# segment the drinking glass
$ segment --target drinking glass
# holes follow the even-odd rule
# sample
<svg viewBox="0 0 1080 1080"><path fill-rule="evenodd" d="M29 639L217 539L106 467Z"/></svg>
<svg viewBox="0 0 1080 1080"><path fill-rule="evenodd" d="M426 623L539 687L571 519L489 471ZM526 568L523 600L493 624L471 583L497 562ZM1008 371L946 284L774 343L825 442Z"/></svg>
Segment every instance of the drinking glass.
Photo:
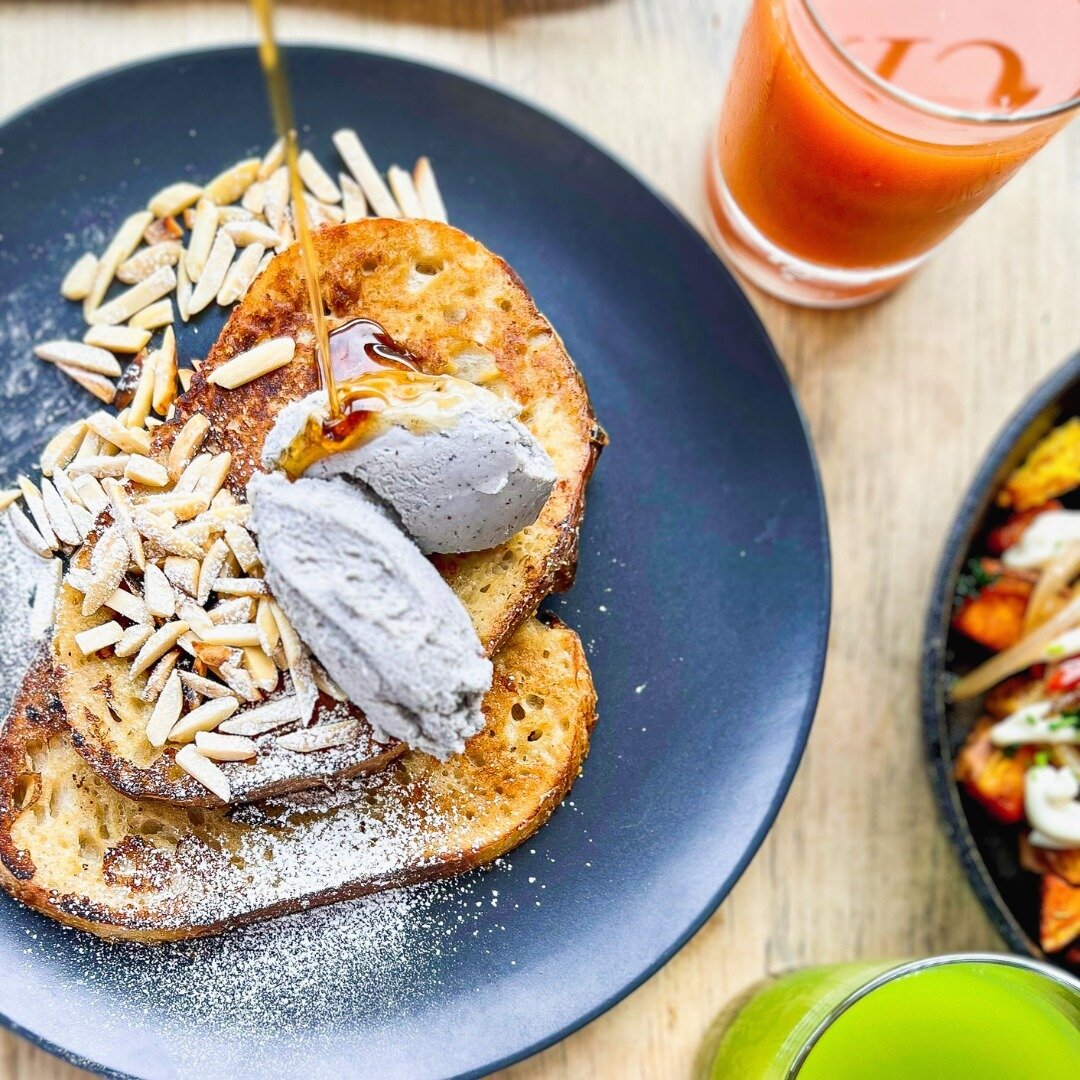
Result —
<svg viewBox="0 0 1080 1080"><path fill-rule="evenodd" d="M720 120L708 153L706 183L711 226L723 256L751 281L782 299L809 306L842 307L873 300L906 279L947 235L991 196L1080 109L1080 2L1066 0L753 0L734 62Z"/></svg>
<svg viewBox="0 0 1080 1080"><path fill-rule="evenodd" d="M1035 961L999 954L957 954L905 963L859 963L806 968L758 984L727 1008L714 1024L698 1056L695 1080L990 1080L1075 1080L1080 1074L1080 982L1059 970Z"/></svg>

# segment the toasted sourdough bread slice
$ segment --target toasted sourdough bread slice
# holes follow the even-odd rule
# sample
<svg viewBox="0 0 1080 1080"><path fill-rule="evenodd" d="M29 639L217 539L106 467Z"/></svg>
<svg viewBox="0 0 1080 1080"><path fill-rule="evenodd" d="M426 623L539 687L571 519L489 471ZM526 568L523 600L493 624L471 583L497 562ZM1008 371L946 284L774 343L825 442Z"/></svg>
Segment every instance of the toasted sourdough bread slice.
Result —
<svg viewBox="0 0 1080 1080"><path fill-rule="evenodd" d="M551 456L559 481L537 521L499 548L467 555L440 557L435 561L468 610L490 656L551 592L570 585L576 564L586 485L606 438L597 424L582 379L555 331L539 311L519 278L507 264L460 230L432 221L367 219L317 231L314 236L328 308L335 323L362 316L376 320L418 359L426 372L469 378L486 369L499 376L488 388L513 398L524 408L520 418ZM319 381L307 298L295 245L271 262L235 309L186 393L178 399L175 419L157 430L154 444L163 450L190 416L201 412L211 424L207 445L233 454L229 485L239 497L259 463L263 442L283 406L317 389ZM288 335L297 341L293 362L232 391L206 382L213 369L265 339Z"/></svg>
<svg viewBox="0 0 1080 1080"><path fill-rule="evenodd" d="M436 563L469 611L490 656L551 590L568 585L573 575L586 485L603 442L580 377L558 338L509 266L460 231L437 223L373 219L319 231L315 238L333 315L342 320L363 314L376 319L431 370L469 377L494 363L499 376L490 388L507 393L524 406L522 418L550 454L560 479L538 521L496 550L460 556L439 556ZM227 450L234 456L228 484L239 498L258 463L263 441L283 405L315 389L318 383L306 297L294 248L275 258L235 310L187 393L178 398L176 417L155 432L154 456L163 461L179 427L194 413L205 414L212 426L202 449ZM150 708L137 697L146 676L131 680L121 662L96 656L83 657L73 638L107 616L82 617L80 594L65 586L57 604L54 658L74 745L96 771L125 794L188 805L219 806L220 801L174 765L174 748L153 749L144 735ZM258 765L227 765L235 801L249 801L381 767L402 748L374 744L364 723L351 745L306 755L274 749L272 736L261 739ZM277 335L295 335L298 353L290 365L234 390L223 390L205 381L212 369L260 340Z"/></svg>
<svg viewBox="0 0 1080 1080"><path fill-rule="evenodd" d="M0 884L19 900L59 921L111 939L162 941L214 934L241 924L480 867L524 841L543 823L569 790L586 755L597 701L579 638L565 626L531 620L519 629L499 655L494 686L484 703L488 727L469 742L465 752L445 763L412 751L378 774L342 783L337 789L235 809L229 814L130 800L107 785L74 750L54 691L47 654L36 664L21 691L0 742Z"/></svg>

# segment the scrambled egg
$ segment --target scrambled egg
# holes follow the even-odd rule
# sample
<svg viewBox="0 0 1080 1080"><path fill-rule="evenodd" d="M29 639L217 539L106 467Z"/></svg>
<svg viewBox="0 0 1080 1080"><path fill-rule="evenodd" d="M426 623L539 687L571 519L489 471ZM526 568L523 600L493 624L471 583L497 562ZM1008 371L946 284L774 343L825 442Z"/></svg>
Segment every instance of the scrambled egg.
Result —
<svg viewBox="0 0 1080 1080"><path fill-rule="evenodd" d="M1075 417L1051 432L1035 446L1023 464L1011 474L998 496L998 505L1020 512L1033 508L1067 492L1080 485L1080 418Z"/></svg>

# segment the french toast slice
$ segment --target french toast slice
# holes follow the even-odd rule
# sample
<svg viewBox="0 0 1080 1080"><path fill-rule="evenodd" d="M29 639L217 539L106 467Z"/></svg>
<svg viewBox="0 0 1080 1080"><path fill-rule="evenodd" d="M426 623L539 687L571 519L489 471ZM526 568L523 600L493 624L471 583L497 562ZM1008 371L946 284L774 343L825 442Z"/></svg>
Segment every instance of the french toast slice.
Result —
<svg viewBox="0 0 1080 1080"><path fill-rule="evenodd" d="M467 609L490 656L552 590L568 586L574 573L586 485L603 442L581 379L563 345L508 265L457 229L431 222L370 219L317 231L315 240L332 313L339 321L362 315L376 319L430 371L482 379L490 389L508 394L523 406L522 419L552 458L558 477L557 486L537 521L496 550L435 558L436 564ZM232 453L228 487L242 501L246 483L258 466L263 442L282 407L317 388L318 380L308 306L295 247L276 257L239 303L187 392L177 399L175 417L155 431L152 456L163 462L178 431L193 414L203 414L211 424L202 449ZM175 748L152 748L144 732L151 707L138 698L145 676L133 680L115 658L83 657L74 636L112 615L82 616L80 594L65 586L57 602L54 659L73 744L94 769L124 794L187 805L220 806L220 801L174 765ZM365 721L349 746L307 754L275 750L271 736L261 739L257 765L227 764L234 801L251 801L344 776L377 770L403 748L374 744ZM296 356L290 364L231 391L206 382L215 367L261 340L283 334L296 337Z"/></svg>
<svg viewBox="0 0 1080 1080"><path fill-rule="evenodd" d="M483 705L488 726L468 742L465 752L444 763L411 751L377 774L340 783L333 789L222 811L183 808L126 798L111 787L76 753L56 695L48 653L36 663L21 690L0 740L0 883L14 897L50 917L106 938L154 942L204 936L254 921L481 867L519 844L542 825L570 789L588 749L597 698L578 636L559 622L531 620L518 629L496 658L495 682Z"/></svg>
<svg viewBox="0 0 1080 1080"><path fill-rule="evenodd" d="M361 316L376 320L432 374L451 374L484 384L522 404L521 419L551 457L559 481L537 521L499 548L472 554L436 557L435 562L466 607L490 656L551 592L570 586L575 571L586 486L606 437L596 421L582 378L555 331L539 311L520 279L504 261L458 229L437 222L372 218L318 230L313 237L333 324ZM283 406L319 388L310 312L296 245L274 258L237 305L187 392L177 400L175 418L155 432L155 446L164 450L190 416L199 412L211 422L206 446L233 454L229 485L238 497L259 464L263 443ZM293 362L234 390L223 389L206 381L215 368L261 341L278 336L293 336L297 347Z"/></svg>

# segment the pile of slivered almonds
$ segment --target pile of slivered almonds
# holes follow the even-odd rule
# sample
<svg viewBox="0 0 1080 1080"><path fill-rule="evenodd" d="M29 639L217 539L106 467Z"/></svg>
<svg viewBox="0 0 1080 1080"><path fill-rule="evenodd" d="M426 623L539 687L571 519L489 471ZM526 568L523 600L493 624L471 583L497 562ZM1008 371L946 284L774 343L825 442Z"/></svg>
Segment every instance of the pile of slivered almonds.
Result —
<svg viewBox="0 0 1080 1080"><path fill-rule="evenodd" d="M146 676L140 696L153 707L145 734L152 746L177 745L176 763L226 803L231 798L228 777L214 762L248 760L257 754L255 738L300 721L300 728L276 737L274 745L303 754L347 743L356 729L354 718L312 725L319 690L342 702L344 697L303 645L264 583L256 541L246 527L250 509L224 488L231 455L200 452L209 422L197 413L186 422L164 458L154 458L151 431L172 416L178 390L186 390L199 362L186 369L178 364L172 299L185 322L215 300L225 307L236 303L269 260L295 240L281 140L263 157L240 161L202 187L185 181L170 185L124 221L100 258L87 252L69 270L60 290L67 299L81 300L88 328L82 341L47 341L34 350L108 405L124 403L118 414L98 411L67 426L48 443L42 455L40 485L20 476L18 488L0 493L12 530L28 549L51 562L50 589L40 588L33 605L42 631L63 581L83 595L82 615L89 618L104 609L115 616L76 635L80 651L130 658L132 677ZM394 165L383 180L355 132L342 129L332 138L347 168L335 181L308 150L299 156L312 227L360 219L368 214L447 220L431 164L421 157L412 174ZM208 381L233 389L292 361L294 340L280 337L260 344L215 369ZM291 689L269 701L282 671L288 673ZM138 354L124 381L118 356ZM105 302L114 278L129 288ZM163 328L159 346L147 351L153 331Z"/></svg>

